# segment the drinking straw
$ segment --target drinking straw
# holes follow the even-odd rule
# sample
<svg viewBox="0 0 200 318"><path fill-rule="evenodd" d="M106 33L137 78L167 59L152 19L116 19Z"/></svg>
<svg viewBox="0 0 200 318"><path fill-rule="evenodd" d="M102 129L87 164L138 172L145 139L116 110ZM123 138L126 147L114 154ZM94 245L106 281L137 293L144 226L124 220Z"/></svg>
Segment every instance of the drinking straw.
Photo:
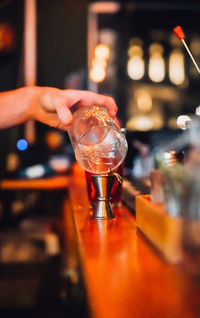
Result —
<svg viewBox="0 0 200 318"><path fill-rule="evenodd" d="M184 39L185 39L185 35L182 28L179 26L178 26L174 28L173 31L182 42L184 45L187 51L199 74L200 74L200 70L190 50Z"/></svg>

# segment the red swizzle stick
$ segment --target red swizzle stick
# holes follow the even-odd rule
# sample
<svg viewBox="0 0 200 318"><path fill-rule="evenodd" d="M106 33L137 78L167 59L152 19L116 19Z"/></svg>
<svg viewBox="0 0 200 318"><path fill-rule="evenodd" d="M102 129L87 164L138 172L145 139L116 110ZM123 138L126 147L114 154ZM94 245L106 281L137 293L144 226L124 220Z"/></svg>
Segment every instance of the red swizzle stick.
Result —
<svg viewBox="0 0 200 318"><path fill-rule="evenodd" d="M181 27L179 26L175 27L173 30L174 32L177 36L183 43L186 49L194 64L199 74L200 74L200 70L191 52L184 39L185 37L184 33Z"/></svg>

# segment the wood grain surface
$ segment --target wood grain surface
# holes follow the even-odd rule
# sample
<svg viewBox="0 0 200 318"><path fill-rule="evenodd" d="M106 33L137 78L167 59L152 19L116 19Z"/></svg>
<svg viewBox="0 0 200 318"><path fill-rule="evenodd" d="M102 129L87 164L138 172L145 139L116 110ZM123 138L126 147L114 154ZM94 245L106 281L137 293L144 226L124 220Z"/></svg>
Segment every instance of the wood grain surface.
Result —
<svg viewBox="0 0 200 318"><path fill-rule="evenodd" d="M185 318L200 317L200 282L193 280L182 265L168 265L156 252L138 231L136 227L136 223L135 219L125 207L115 208L116 219L99 221L91 219L92 211L87 198L86 187L84 173L81 169L75 169L73 177L69 186L79 244L79 248L85 281L92 318Z"/></svg>

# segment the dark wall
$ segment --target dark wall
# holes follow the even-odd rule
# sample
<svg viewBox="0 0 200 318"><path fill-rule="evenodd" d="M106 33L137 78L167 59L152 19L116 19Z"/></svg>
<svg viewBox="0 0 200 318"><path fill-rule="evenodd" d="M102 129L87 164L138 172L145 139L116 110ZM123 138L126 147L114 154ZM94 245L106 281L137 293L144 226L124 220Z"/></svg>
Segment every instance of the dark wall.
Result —
<svg viewBox="0 0 200 318"><path fill-rule="evenodd" d="M64 80L66 75L87 66L87 6L90 0L37 0L37 20L38 40L37 38L38 62L37 68L38 74L38 79L37 84L44 85L63 87ZM0 91L12 89L23 84L23 54L22 50L23 46L23 19L24 21L23 10L24 0L0 0L0 22L9 22L14 26L16 34L16 46L14 51L9 54L4 54L0 52Z"/></svg>
<svg viewBox="0 0 200 318"><path fill-rule="evenodd" d="M38 85L45 85L54 86L62 88L64 81L66 75L87 66L87 40L86 42L87 34L87 6L89 0L43 0L38 2Z"/></svg>
<svg viewBox="0 0 200 318"><path fill-rule="evenodd" d="M37 84L44 86L53 86L62 88L64 85L64 80L67 74L78 70L87 66L87 61L87 5L90 0L37 0L38 60L38 79ZM22 50L23 46L23 5L25 0L0 0L0 22L10 22L14 25L16 32L16 46L14 51L8 54L0 54L0 91L13 89L23 84L23 54ZM16 151L16 143L17 139L23 137L23 127L16 127L0 131L0 177L5 173L5 162L7 154L12 151Z"/></svg>
<svg viewBox="0 0 200 318"><path fill-rule="evenodd" d="M0 0L0 24L9 24L13 31L13 47L10 51L4 50L0 50L0 91L8 90L16 88L19 84L20 78L20 64L22 56L22 47L23 25L23 2L20 0Z"/></svg>

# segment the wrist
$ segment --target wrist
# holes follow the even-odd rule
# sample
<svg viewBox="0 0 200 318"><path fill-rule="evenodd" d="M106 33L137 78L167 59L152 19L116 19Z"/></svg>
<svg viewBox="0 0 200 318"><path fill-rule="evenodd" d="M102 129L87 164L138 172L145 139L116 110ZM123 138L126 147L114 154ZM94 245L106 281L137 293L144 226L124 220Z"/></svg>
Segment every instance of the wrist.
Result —
<svg viewBox="0 0 200 318"><path fill-rule="evenodd" d="M18 89L21 90L22 97L24 104L24 121L33 120L35 119L35 112L36 112L38 107L37 106L39 102L39 91L37 86L29 86L25 87Z"/></svg>

